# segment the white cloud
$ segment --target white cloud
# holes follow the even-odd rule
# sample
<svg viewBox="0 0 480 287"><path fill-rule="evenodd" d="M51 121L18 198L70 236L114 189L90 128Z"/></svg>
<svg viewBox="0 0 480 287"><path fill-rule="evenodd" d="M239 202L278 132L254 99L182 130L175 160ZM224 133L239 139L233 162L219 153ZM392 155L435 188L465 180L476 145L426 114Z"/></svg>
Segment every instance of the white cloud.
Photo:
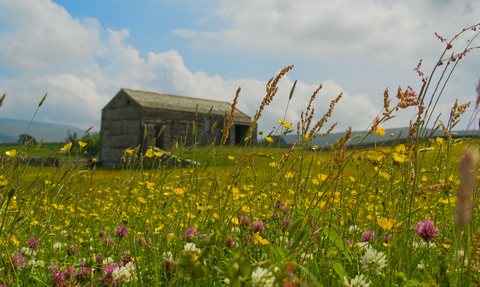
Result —
<svg viewBox="0 0 480 287"><path fill-rule="evenodd" d="M126 38L130 36L129 31L128 29L123 29L119 31L116 31L109 28L107 28L107 30L109 34L109 43L113 45L117 45L121 43L122 42L124 38Z"/></svg>
<svg viewBox="0 0 480 287"><path fill-rule="evenodd" d="M48 0L18 0L14 1L0 0L0 22L7 26L6 31L0 35L0 62L13 70L37 70L49 68L67 61L83 60L101 51L98 26L98 22L92 19L87 19L83 25L78 19L73 19L69 13L62 7Z"/></svg>

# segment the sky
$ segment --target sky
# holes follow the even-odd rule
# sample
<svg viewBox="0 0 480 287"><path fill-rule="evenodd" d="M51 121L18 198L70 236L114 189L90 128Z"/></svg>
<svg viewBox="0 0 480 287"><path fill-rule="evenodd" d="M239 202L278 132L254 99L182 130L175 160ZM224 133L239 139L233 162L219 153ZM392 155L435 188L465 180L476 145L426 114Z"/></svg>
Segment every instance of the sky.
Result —
<svg viewBox="0 0 480 287"><path fill-rule="evenodd" d="M282 119L296 126L314 91L323 85L313 104L315 121L319 120L328 110L331 101L343 91L343 97L335 108L327 125L339 122L335 132L341 132L350 126L354 130L365 130L382 111L384 90L388 88L394 106L398 86L404 90L409 86L419 93L422 83L414 69L422 58L422 70L428 78L447 45L434 36L436 32L449 41L463 29L480 23L480 1L460 0L387 0L339 0L335 1L317 0L246 0L240 1L216 0L101 0L0 0L0 94L6 93L6 98L0 110L0 117L29 120L46 92L47 98L34 120L72 125L84 129L100 130L101 110L121 88L134 89L231 102L237 89L241 87L237 108L253 118L265 95L265 84L286 66L295 65L280 81L277 95L265 109L259 122L259 129L267 133L279 125L278 119ZM457 98L460 103L473 102L458 127L467 128L477 96L475 90L480 74L480 49L474 49L458 62L438 102L434 114L447 123L450 110ZM477 32L468 30L456 39L447 55L461 52L468 46L480 46L480 37L474 38ZM382 127L407 127L415 110L400 112ZM292 100L287 101L294 80L298 80Z"/></svg>

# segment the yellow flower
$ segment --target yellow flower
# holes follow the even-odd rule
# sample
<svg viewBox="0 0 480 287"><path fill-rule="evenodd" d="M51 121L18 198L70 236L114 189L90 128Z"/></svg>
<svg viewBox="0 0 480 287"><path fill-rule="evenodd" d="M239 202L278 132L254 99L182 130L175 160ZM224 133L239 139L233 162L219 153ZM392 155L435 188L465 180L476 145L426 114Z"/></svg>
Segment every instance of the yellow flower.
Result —
<svg viewBox="0 0 480 287"><path fill-rule="evenodd" d="M375 129L376 134L381 136L385 135L385 129L377 127Z"/></svg>
<svg viewBox="0 0 480 287"><path fill-rule="evenodd" d="M393 153L392 156L394 160L395 161L399 163L402 163L406 161L407 157L406 155L399 154L397 153Z"/></svg>
<svg viewBox="0 0 480 287"><path fill-rule="evenodd" d="M306 133L302 136L306 139L310 138L309 137L309 134L307 133Z"/></svg>
<svg viewBox="0 0 480 287"><path fill-rule="evenodd" d="M192 218L190 219L196 218L196 215L189 213L187 213L187 217Z"/></svg>
<svg viewBox="0 0 480 287"><path fill-rule="evenodd" d="M131 149L127 149L125 150L127 154L132 154L133 152L133 150Z"/></svg>
<svg viewBox="0 0 480 287"><path fill-rule="evenodd" d="M160 157L164 155L164 153L162 152L155 152L155 156L158 157Z"/></svg>
<svg viewBox="0 0 480 287"><path fill-rule="evenodd" d="M270 137L266 136L268 137L265 137L265 140L271 143L273 143L274 140Z"/></svg>
<svg viewBox="0 0 480 287"><path fill-rule="evenodd" d="M88 143L80 141L78 141L78 143L81 148L85 147Z"/></svg>
<svg viewBox="0 0 480 287"><path fill-rule="evenodd" d="M14 157L17 153L17 151L15 150L9 150L11 151L6 151L6 155L10 157Z"/></svg>
<svg viewBox="0 0 480 287"><path fill-rule="evenodd" d="M393 227L397 221L396 219L388 219L384 217L381 218L376 220L378 224L382 229L387 230L389 230L393 228Z"/></svg>
<svg viewBox="0 0 480 287"><path fill-rule="evenodd" d="M438 145L442 145L443 141L444 141L443 138L438 137L436 138L436 142Z"/></svg>
<svg viewBox="0 0 480 287"><path fill-rule="evenodd" d="M175 236L175 234L173 233L169 233L167 236L167 242L171 242Z"/></svg>
<svg viewBox="0 0 480 287"><path fill-rule="evenodd" d="M164 226L162 223L159 227L155 228L154 232L155 231L161 231L164 227Z"/></svg>
<svg viewBox="0 0 480 287"><path fill-rule="evenodd" d="M174 191L177 195L183 195L185 192L186 191L182 188L175 188Z"/></svg>
<svg viewBox="0 0 480 287"><path fill-rule="evenodd" d="M312 151L313 149L314 151L318 149L318 147L319 146L315 145L312 147Z"/></svg>
<svg viewBox="0 0 480 287"><path fill-rule="evenodd" d="M65 146L61 148L61 151L68 151L70 150L72 146L72 142L69 143L65 145L63 145Z"/></svg>
<svg viewBox="0 0 480 287"><path fill-rule="evenodd" d="M292 125L288 123L283 120L278 119L278 120L282 126L283 126L288 129L292 127Z"/></svg>
<svg viewBox="0 0 480 287"><path fill-rule="evenodd" d="M233 156L228 156L229 161L230 160L234 160L236 158Z"/></svg>
<svg viewBox="0 0 480 287"><path fill-rule="evenodd" d="M396 149L397 153L404 153L406 150L406 148L404 144L401 144L397 146Z"/></svg>
<svg viewBox="0 0 480 287"><path fill-rule="evenodd" d="M278 164L276 162L272 162L268 164L272 167L274 167Z"/></svg>
<svg viewBox="0 0 480 287"><path fill-rule="evenodd" d="M145 156L150 158L154 156L155 154L154 150L152 149L148 149L145 154Z"/></svg>
<svg viewBox="0 0 480 287"><path fill-rule="evenodd" d="M138 201L140 201L142 203L147 203L147 201L142 197L138 197Z"/></svg>

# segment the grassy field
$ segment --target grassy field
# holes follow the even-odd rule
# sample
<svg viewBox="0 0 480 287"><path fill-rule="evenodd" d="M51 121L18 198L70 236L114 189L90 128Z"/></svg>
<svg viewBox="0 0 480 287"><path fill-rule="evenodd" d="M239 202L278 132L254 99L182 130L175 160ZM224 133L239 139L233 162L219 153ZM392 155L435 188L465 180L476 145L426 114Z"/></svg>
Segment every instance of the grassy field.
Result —
<svg viewBox="0 0 480 287"><path fill-rule="evenodd" d="M20 146L4 146L0 163L0 286L319 286L480 286L480 216L477 206L479 141L475 139L452 139L450 134L469 104L453 104L449 122L428 124L430 118L436 117L434 104L440 95L428 92L429 81L423 78L425 84L419 95L410 89L398 92L394 102L386 92L382 114L372 121L368 131L377 135L377 145L371 148L349 147L350 131L328 151L312 146L311 138L327 133L323 125L335 110L336 100L332 101L329 111L315 123L310 103L302 114L298 140L290 149L280 149L273 146L255 147L247 146L231 147L213 146L200 148L179 145L172 153L198 161L202 165L169 167L155 164L159 159L152 150L126 150L116 168L103 167L94 163L79 163L76 159L87 147L43 144L37 152L32 145L24 155ZM410 132L405 144L381 145L387 137L381 125L394 116L397 109L411 109ZM28 166L28 158L34 156L52 156L62 148L67 149L66 160L57 168ZM287 67L267 84L267 93L253 121L255 127L263 109L275 95L278 81L292 67ZM294 133L290 124L280 120L272 134ZM432 138L427 133L428 128L444 130L444 136ZM446 71L452 58L447 58L445 67Z"/></svg>

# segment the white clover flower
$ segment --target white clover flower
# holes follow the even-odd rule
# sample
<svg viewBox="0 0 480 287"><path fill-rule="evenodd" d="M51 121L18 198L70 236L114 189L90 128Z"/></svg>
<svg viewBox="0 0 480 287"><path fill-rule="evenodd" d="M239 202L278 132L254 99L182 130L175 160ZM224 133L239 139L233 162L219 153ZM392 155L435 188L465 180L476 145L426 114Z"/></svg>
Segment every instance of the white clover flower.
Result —
<svg viewBox="0 0 480 287"><path fill-rule="evenodd" d="M367 250L369 247L369 242L361 242L356 244L357 245L357 249L356 250L358 253L363 255Z"/></svg>
<svg viewBox="0 0 480 287"><path fill-rule="evenodd" d="M234 233L240 233L241 229L240 231L240 228L235 226L236 227L232 227L231 232Z"/></svg>
<svg viewBox="0 0 480 287"><path fill-rule="evenodd" d="M313 260L313 254L310 254L302 253L302 256L301 254L300 258L302 261L303 265L305 265L307 261L312 260Z"/></svg>
<svg viewBox="0 0 480 287"><path fill-rule="evenodd" d="M200 251L196 246L194 243L186 243L184 247L184 248L183 252L191 252L198 253Z"/></svg>
<svg viewBox="0 0 480 287"><path fill-rule="evenodd" d="M26 262L26 267L32 269L34 269L37 265L37 261L36 263L35 259L31 258L33 259L30 259L30 260Z"/></svg>
<svg viewBox="0 0 480 287"><path fill-rule="evenodd" d="M109 265L113 263L114 263L114 262L113 258L109 257L105 257L102 262L103 265Z"/></svg>
<svg viewBox="0 0 480 287"><path fill-rule="evenodd" d="M60 232L61 236L66 237L68 234L69 233L65 230L63 230Z"/></svg>
<svg viewBox="0 0 480 287"><path fill-rule="evenodd" d="M230 284L230 279L229 278L225 278L224 281L225 284L228 285Z"/></svg>
<svg viewBox="0 0 480 287"><path fill-rule="evenodd" d="M354 226L350 226L348 230L350 234L356 233L360 231L360 227L356 225L352 225Z"/></svg>
<svg viewBox="0 0 480 287"><path fill-rule="evenodd" d="M162 255L162 259L165 261L172 260L173 258L173 256L171 252L169 250L168 252L164 252Z"/></svg>
<svg viewBox="0 0 480 287"><path fill-rule="evenodd" d="M118 281L126 282L130 282L131 275L128 269L124 266L119 268L120 267L115 268L113 272L112 273L113 280Z"/></svg>
<svg viewBox="0 0 480 287"><path fill-rule="evenodd" d="M419 263L417 266L418 269L420 270L424 270L425 269L425 265L423 263Z"/></svg>
<svg viewBox="0 0 480 287"><path fill-rule="evenodd" d="M34 256L38 253L36 251L27 247L22 247L20 251L23 255L28 256Z"/></svg>
<svg viewBox="0 0 480 287"><path fill-rule="evenodd" d="M364 278L364 276L362 273L359 277L358 273L349 283L346 277L344 277L344 285L348 286L349 287L369 287L371 283L372 282L368 282L367 284L367 278Z"/></svg>
<svg viewBox="0 0 480 287"><path fill-rule="evenodd" d="M465 255L465 251L463 250L458 250L457 252L457 256L461 259L463 259Z"/></svg>
<svg viewBox="0 0 480 287"><path fill-rule="evenodd" d="M43 267L45 266L45 262L43 260L40 260L36 261L36 266L44 268Z"/></svg>
<svg viewBox="0 0 480 287"><path fill-rule="evenodd" d="M383 269L386 265L386 256L383 252L379 251L376 251L376 250L372 248L368 248L363 257L362 256L362 260L363 268L367 271L371 271L379 275L381 274L381 269Z"/></svg>
<svg viewBox="0 0 480 287"><path fill-rule="evenodd" d="M266 269L264 269L260 267L258 267L252 274L252 286L255 287L273 287L274 285L275 278L272 273Z"/></svg>
<svg viewBox="0 0 480 287"><path fill-rule="evenodd" d="M53 245L54 252L61 253L62 244L59 242L55 242Z"/></svg>

